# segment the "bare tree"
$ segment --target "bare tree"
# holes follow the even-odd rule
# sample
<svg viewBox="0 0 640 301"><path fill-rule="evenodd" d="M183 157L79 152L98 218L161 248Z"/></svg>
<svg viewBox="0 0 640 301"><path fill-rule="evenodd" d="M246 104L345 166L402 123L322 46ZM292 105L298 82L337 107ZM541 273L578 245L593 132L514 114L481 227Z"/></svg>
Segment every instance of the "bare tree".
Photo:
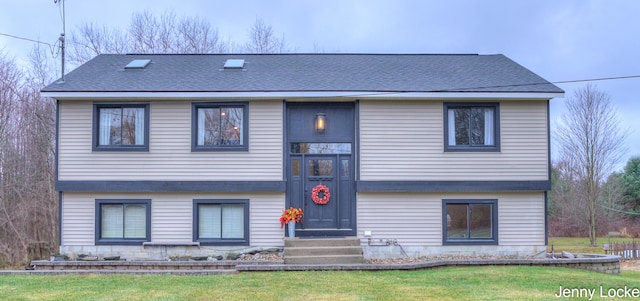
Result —
<svg viewBox="0 0 640 301"><path fill-rule="evenodd" d="M227 49L227 45L220 40L217 29L213 28L210 23L206 20L196 17L192 18L182 18L178 24L176 36L175 51L177 53L224 53Z"/></svg>
<svg viewBox="0 0 640 301"><path fill-rule="evenodd" d="M125 34L120 29L103 26L101 27L93 23L83 23L77 30L71 32L69 43L68 59L71 64L79 65L102 53L126 53L129 48Z"/></svg>
<svg viewBox="0 0 640 301"><path fill-rule="evenodd" d="M36 47L30 56L32 67L21 73L12 61L0 55L0 263L16 264L31 259L48 257L55 248L57 233L57 205L54 185L55 175L55 105L53 100L41 98L39 92L45 82L51 81L50 71L55 69L49 65L44 52Z"/></svg>
<svg viewBox="0 0 640 301"><path fill-rule="evenodd" d="M578 179L584 186L584 196L586 203L587 220L590 242L592 246L596 246L597 228L596 214L599 207L598 202L601 197L603 184L621 158L624 153L626 133L620 129L619 122L609 96L592 85L588 85L576 91L573 97L567 99L566 104L567 111L563 116L555 134L563 157L570 158L573 163L572 167Z"/></svg>
<svg viewBox="0 0 640 301"><path fill-rule="evenodd" d="M184 17L178 20L173 12L165 12L159 18L147 11L133 13L129 26L126 31L116 28L111 28L104 26L100 27L92 23L86 23L80 26L77 31L72 31L69 43L69 60L72 64L79 65L102 53L221 53L226 51L228 47L219 37L217 29L213 28L208 21L195 17Z"/></svg>
<svg viewBox="0 0 640 301"><path fill-rule="evenodd" d="M253 53L282 53L290 51L283 34L282 38L277 38L271 26L265 24L261 18L257 18L254 24L249 28L249 41L245 45L246 52Z"/></svg>

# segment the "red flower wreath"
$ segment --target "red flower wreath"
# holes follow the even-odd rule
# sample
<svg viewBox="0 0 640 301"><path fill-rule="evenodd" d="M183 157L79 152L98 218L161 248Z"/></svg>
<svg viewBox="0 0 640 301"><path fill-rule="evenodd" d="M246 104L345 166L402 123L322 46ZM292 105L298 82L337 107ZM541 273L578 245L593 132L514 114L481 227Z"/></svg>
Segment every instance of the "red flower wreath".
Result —
<svg viewBox="0 0 640 301"><path fill-rule="evenodd" d="M331 194L329 188L325 185L321 184L317 184L312 190L312 199L314 203L320 205L324 205L328 203L330 199ZM319 196L320 193L322 193L322 197Z"/></svg>

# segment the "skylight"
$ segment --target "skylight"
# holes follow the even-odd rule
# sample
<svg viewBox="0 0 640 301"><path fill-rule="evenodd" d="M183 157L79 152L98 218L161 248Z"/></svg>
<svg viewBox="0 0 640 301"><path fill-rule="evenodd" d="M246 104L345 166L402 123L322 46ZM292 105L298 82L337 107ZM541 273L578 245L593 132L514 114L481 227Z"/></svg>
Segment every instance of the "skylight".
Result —
<svg viewBox="0 0 640 301"><path fill-rule="evenodd" d="M242 69L244 66L245 60L243 59L227 59L224 65L224 69Z"/></svg>
<svg viewBox="0 0 640 301"><path fill-rule="evenodd" d="M143 69L152 61L149 59L137 59L132 61L124 67L126 68L124 69Z"/></svg>

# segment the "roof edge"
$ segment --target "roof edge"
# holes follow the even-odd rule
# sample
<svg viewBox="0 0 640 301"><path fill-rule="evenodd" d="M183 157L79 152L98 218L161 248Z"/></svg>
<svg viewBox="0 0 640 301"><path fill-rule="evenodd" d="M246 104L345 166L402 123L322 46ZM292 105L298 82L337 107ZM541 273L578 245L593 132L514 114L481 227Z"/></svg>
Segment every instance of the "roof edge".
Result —
<svg viewBox="0 0 640 301"><path fill-rule="evenodd" d="M265 91L247 92L53 92L42 91L41 96L59 99L100 99L104 100L121 99L211 99L222 98L226 99L233 98L237 99L241 98L260 99L305 98L309 99L328 98L371 99L550 99L564 96L564 92L391 92L369 91L326 91L314 92L286 91L264 92Z"/></svg>

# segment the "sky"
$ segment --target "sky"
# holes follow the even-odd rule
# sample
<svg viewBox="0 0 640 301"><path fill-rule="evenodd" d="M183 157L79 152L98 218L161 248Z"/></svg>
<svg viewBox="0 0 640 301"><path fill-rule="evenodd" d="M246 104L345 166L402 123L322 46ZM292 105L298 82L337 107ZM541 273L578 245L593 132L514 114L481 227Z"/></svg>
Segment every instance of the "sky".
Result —
<svg viewBox="0 0 640 301"><path fill-rule="evenodd" d="M238 0L234 1L200 0L65 0L66 35L85 23L92 22L98 25L126 29L133 13L147 11L158 16L165 12L175 12L176 16L198 17L208 20L222 38L238 42L247 41L249 28L259 17L278 34L283 35L293 52L388 53L447 53L503 54L549 81L558 82L629 76L640 76L640 0L547 0L525 1L501 0L452 0L446 1L424 0L329 0L316 1L296 0ZM19 62L24 62L35 43L5 36L7 34L54 44L63 30L62 7L53 0L28 0L12 1L4 0L0 9L0 51ZM555 98L551 103L552 132L564 112L564 99L574 95L574 91L591 82L610 96L622 127L629 131L626 143L628 150L618 166L620 170L629 158L640 154L640 77L625 79L556 84L565 91L565 98ZM555 155L557 148L553 142L551 151Z"/></svg>

